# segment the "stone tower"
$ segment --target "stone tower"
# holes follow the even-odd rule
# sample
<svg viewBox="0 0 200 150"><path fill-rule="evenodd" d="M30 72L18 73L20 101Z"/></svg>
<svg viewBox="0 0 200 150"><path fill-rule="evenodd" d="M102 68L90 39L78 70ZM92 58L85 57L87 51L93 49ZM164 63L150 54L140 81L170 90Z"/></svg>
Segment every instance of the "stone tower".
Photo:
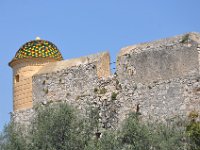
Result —
<svg viewBox="0 0 200 150"><path fill-rule="evenodd" d="M9 65L13 70L13 106L14 112L18 111L19 110L23 110L27 109L32 108L32 76L36 73L45 65L51 62L53 62L63 60L63 58L57 47L52 43L48 41L42 40L39 39L41 38L36 38L36 40L30 41L26 43L16 52L15 56L9 64Z"/></svg>

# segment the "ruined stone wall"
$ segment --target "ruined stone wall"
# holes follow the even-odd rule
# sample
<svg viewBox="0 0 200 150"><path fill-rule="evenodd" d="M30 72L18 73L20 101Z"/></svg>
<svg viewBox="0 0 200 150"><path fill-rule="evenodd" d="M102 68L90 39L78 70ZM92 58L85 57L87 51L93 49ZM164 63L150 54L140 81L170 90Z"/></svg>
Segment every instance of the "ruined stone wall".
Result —
<svg viewBox="0 0 200 150"><path fill-rule="evenodd" d="M87 61L86 57L79 62L75 61L71 64L67 66L65 61L57 63L54 67L44 68L36 75L33 78L33 105L47 105L52 103L65 101L77 108L82 114L87 114L91 107L98 109L100 125L102 129L107 128L117 128L130 112L137 112L141 114L141 118L145 120L162 121L172 120L179 117L183 118L187 117L190 112L195 111L200 112L200 86L199 63L200 36L196 32L167 39L163 39L155 42L141 44L124 48L120 52L117 58L116 75L108 76L99 76L98 72L99 68L105 68L103 67L99 67L98 61ZM20 113L15 115L16 116L21 117Z"/></svg>
<svg viewBox="0 0 200 150"><path fill-rule="evenodd" d="M200 94L200 87L199 76L192 76L185 78L172 78L174 79L156 81L148 84L132 82L127 79L122 85L122 90L119 97L120 97L121 106L120 111L121 109L121 118L125 118L127 113L138 110L141 114L143 119L148 120L165 122L165 121L173 119L180 118L184 119L188 116L190 112L195 111L200 113L200 102L199 98Z"/></svg>
<svg viewBox="0 0 200 150"><path fill-rule="evenodd" d="M184 36L179 36L149 43L140 44L123 48L118 56L117 65L117 72L121 81L128 78L137 82L146 83L155 81L160 80L172 79L173 78L180 77L184 78L186 76L195 75L199 74L199 61L197 48L199 43L193 40L187 35L182 35ZM184 38L187 38L184 42Z"/></svg>
<svg viewBox="0 0 200 150"><path fill-rule="evenodd" d="M88 64L84 64L65 69L55 72L47 73L34 76L33 83L33 103L35 106L39 104L46 105L57 102L66 102L79 110L81 114L89 114L91 108L97 109L100 116L99 120L100 120L102 128L108 128L116 126L118 121L117 114L117 109L119 108L119 104L116 99L112 99L112 93L115 92L117 93L116 87L116 83L113 78L99 79L97 73L97 66L93 62Z"/></svg>
<svg viewBox="0 0 200 150"><path fill-rule="evenodd" d="M180 117L182 118L187 116L192 111L196 111L200 113L199 84L199 59L198 52L200 35L195 33L191 33L167 39L163 39L158 41L131 46L122 49L117 60L117 73L119 82L122 86L121 98L123 102L121 106L121 110L125 109L129 111L133 109L138 109L144 119L157 120L165 121L173 118Z"/></svg>
<svg viewBox="0 0 200 150"><path fill-rule="evenodd" d="M53 72L60 71L60 70L84 64L93 63L96 65L97 69L96 68L96 73L99 78L106 78L111 75L110 68L110 56L108 52L102 52L100 53L99 53L83 57L66 60L52 63L48 65L47 65L38 72L38 74L50 73Z"/></svg>

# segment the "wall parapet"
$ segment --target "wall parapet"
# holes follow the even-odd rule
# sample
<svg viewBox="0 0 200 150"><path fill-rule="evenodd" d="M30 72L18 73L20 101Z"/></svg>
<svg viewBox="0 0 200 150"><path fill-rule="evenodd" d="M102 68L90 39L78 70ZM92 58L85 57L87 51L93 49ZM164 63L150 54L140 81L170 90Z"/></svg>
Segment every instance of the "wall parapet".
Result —
<svg viewBox="0 0 200 150"><path fill-rule="evenodd" d="M75 66L78 66L84 64L95 63L97 68L97 73L98 77L102 77L106 78L110 76L111 75L110 68L110 56L108 52L102 52L100 53L99 53L83 57L77 58L66 60L61 61L52 63L47 65L38 72L37 74L43 74L52 72L56 72L63 69L68 68Z"/></svg>
<svg viewBox="0 0 200 150"><path fill-rule="evenodd" d="M139 44L134 46L130 46L125 48L122 48L118 56L117 61L117 73L122 81L125 78L130 78L136 82L140 82L145 83L154 81L159 80L164 80L172 78L183 77L194 75L199 75L199 58L198 49L200 42L200 34L194 33L190 33L182 35L147 43Z"/></svg>

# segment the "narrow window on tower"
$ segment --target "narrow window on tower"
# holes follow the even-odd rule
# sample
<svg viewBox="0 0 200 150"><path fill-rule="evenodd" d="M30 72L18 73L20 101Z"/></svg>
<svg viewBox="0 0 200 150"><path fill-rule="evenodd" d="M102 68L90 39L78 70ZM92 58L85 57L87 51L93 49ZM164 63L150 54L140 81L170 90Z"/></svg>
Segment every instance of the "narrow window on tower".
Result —
<svg viewBox="0 0 200 150"><path fill-rule="evenodd" d="M18 73L15 77L15 83L18 82L19 82L19 77Z"/></svg>

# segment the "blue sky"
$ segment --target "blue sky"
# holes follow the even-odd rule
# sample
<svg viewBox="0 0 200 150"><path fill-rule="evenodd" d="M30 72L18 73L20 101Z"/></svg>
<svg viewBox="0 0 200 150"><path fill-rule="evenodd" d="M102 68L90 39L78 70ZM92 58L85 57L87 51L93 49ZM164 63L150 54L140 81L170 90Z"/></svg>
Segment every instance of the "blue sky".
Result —
<svg viewBox="0 0 200 150"><path fill-rule="evenodd" d="M112 61L115 61L116 56L120 49L128 45L132 45L138 43L145 42L193 31L200 32L200 0L114 0L61 0L0 0L0 84L0 132L5 124L9 121L10 117L9 112L12 112L12 70L8 67L8 63L14 56L17 50L26 42L33 39L37 36L54 43L60 50L65 59L69 59L95 53L106 50L110 51Z"/></svg>

